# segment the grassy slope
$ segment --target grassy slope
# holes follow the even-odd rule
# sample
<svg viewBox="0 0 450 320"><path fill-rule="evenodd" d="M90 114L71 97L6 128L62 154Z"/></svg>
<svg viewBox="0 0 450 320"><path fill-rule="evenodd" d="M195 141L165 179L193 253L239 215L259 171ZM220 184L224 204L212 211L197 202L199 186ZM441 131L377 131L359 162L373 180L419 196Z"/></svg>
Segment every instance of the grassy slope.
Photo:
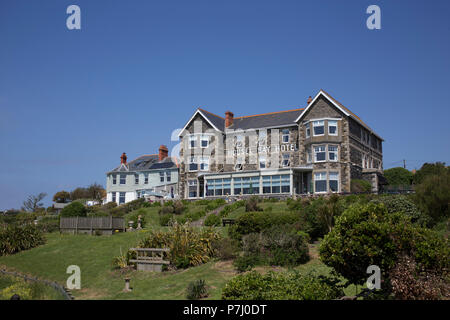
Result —
<svg viewBox="0 0 450 320"><path fill-rule="evenodd" d="M34 275L44 279L53 280L65 285L67 277L66 269L70 264L78 265L81 269L81 283L82 289L73 291L74 296L78 299L184 299L186 288L189 282L198 279L204 279L209 287L209 299L220 299L221 291L227 281L236 275L231 262L213 261L203 265L175 272L151 273L132 271L127 274L131 277L131 286L135 289L129 293L122 293L125 275L112 268L112 261L115 256L133 246L148 233L147 229L136 232L119 233L112 236L64 235L57 233L47 234L48 244L10 256L0 257L0 267ZM313 270L322 274L328 274L331 270L319 261L317 254L317 247L313 245L311 249L312 260L296 268L306 273ZM158 213L158 208L144 208L148 229L165 229L159 226ZM286 210L286 203L261 203L261 208L272 206L272 212ZM270 270L285 270L278 267L256 267L258 271L263 272ZM244 212L246 208L239 208L229 217L235 217ZM355 288L346 290L346 294L354 294ZM224 235L226 228L217 228L220 233Z"/></svg>

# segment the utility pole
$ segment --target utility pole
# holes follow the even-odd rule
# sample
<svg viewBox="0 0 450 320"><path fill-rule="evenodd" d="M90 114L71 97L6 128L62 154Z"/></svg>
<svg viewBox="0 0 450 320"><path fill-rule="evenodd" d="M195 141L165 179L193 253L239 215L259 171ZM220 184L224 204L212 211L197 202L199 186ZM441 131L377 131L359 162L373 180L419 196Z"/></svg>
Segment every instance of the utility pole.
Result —
<svg viewBox="0 0 450 320"><path fill-rule="evenodd" d="M406 160L403 160L403 166L406 170Z"/></svg>

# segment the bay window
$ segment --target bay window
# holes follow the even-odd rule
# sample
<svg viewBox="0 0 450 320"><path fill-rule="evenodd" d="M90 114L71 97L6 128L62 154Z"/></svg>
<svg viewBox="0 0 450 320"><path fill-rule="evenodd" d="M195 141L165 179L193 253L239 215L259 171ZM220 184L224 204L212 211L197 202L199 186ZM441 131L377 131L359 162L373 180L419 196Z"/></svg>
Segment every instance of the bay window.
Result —
<svg viewBox="0 0 450 320"><path fill-rule="evenodd" d="M337 134L337 121L335 120L329 120L328 123L328 133L329 135L333 135L336 136Z"/></svg>
<svg viewBox="0 0 450 320"><path fill-rule="evenodd" d="M195 156L191 156L190 158L189 165L189 171L196 171L198 170L198 166L196 157Z"/></svg>
<svg viewBox="0 0 450 320"><path fill-rule="evenodd" d="M329 172L329 190L332 192L338 192L339 190L339 173L337 172Z"/></svg>
<svg viewBox="0 0 450 320"><path fill-rule="evenodd" d="M338 148L337 146L329 145L328 148L329 157L329 161L338 161Z"/></svg>
<svg viewBox="0 0 450 320"><path fill-rule="evenodd" d="M209 145L209 136L207 135L202 135L201 138L201 147L203 148L207 148Z"/></svg>
<svg viewBox="0 0 450 320"><path fill-rule="evenodd" d="M318 193L322 192L327 192L327 176L326 172L316 172L314 174L315 192Z"/></svg>
<svg viewBox="0 0 450 320"><path fill-rule="evenodd" d="M324 135L324 122L323 120L319 120L317 121L313 121L313 132L314 136L319 136Z"/></svg>
<svg viewBox="0 0 450 320"><path fill-rule="evenodd" d="M307 163L311 163L312 162L312 158L311 147L308 147L306 151L307 153L307 160L306 158Z"/></svg>
<svg viewBox="0 0 450 320"><path fill-rule="evenodd" d="M310 124L308 121L305 126L306 138L309 138L311 133L310 128Z"/></svg>
<svg viewBox="0 0 450 320"><path fill-rule="evenodd" d="M209 169L209 160L210 160L209 156L202 156L204 157L200 157L200 170L203 171L208 171Z"/></svg>
<svg viewBox="0 0 450 320"><path fill-rule="evenodd" d="M314 149L314 162L322 162L326 161L326 155L325 146L323 145L319 146L315 146Z"/></svg>

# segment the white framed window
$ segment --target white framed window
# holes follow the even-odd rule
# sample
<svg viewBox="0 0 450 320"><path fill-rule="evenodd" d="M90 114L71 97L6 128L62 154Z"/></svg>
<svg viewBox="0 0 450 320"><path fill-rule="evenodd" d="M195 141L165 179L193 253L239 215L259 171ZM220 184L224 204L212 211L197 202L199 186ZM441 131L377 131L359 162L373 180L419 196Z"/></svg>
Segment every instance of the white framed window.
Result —
<svg viewBox="0 0 450 320"><path fill-rule="evenodd" d="M315 173L314 174L314 178L315 192L318 193L326 193L327 191L327 176L326 172L317 172Z"/></svg>
<svg viewBox="0 0 450 320"><path fill-rule="evenodd" d="M194 148L197 147L197 136L193 134L191 135L189 135L189 146L190 148Z"/></svg>
<svg viewBox="0 0 450 320"><path fill-rule="evenodd" d="M310 124L309 122L305 124L305 132L306 138L309 138L311 134Z"/></svg>
<svg viewBox="0 0 450 320"><path fill-rule="evenodd" d="M189 160L189 171L197 171L198 169L197 158L195 156L191 156Z"/></svg>
<svg viewBox="0 0 450 320"><path fill-rule="evenodd" d="M209 169L209 160L210 160L209 156L204 156L200 157L200 171L208 171Z"/></svg>
<svg viewBox="0 0 450 320"><path fill-rule="evenodd" d="M197 196L197 180L193 179L192 180L188 180L188 197L191 198L196 198Z"/></svg>
<svg viewBox="0 0 450 320"><path fill-rule="evenodd" d="M338 161L338 147L333 145L329 145L328 148L328 157L329 161L333 161L334 162Z"/></svg>
<svg viewBox="0 0 450 320"><path fill-rule="evenodd" d="M172 172L168 171L166 173L166 180L167 182L171 182L171 173Z"/></svg>
<svg viewBox="0 0 450 320"><path fill-rule="evenodd" d="M289 143L289 136L290 130L288 129L283 129L282 132L282 142L285 143Z"/></svg>
<svg viewBox="0 0 450 320"><path fill-rule="evenodd" d="M306 151L307 155L307 160L306 158L307 163L311 163L312 162L312 158L311 147L308 147Z"/></svg>
<svg viewBox="0 0 450 320"><path fill-rule="evenodd" d="M114 184L115 185L117 181L117 176L116 175L112 175L112 184Z"/></svg>
<svg viewBox="0 0 450 320"><path fill-rule="evenodd" d="M147 174L143 177L145 177L144 184L148 184L149 180L149 175Z"/></svg>
<svg viewBox="0 0 450 320"><path fill-rule="evenodd" d="M325 145L320 145L322 146L314 146L314 162L325 162L326 160L326 154Z"/></svg>
<svg viewBox="0 0 450 320"><path fill-rule="evenodd" d="M282 166L284 167L288 167L290 164L290 154L288 153L284 153L282 156Z"/></svg>
<svg viewBox="0 0 450 320"><path fill-rule="evenodd" d="M201 135L201 141L200 139L201 143L200 141L201 145L201 148L207 148L209 146L209 142L210 136L206 135Z"/></svg>
<svg viewBox="0 0 450 320"><path fill-rule="evenodd" d="M112 192L112 202L116 202L116 192Z"/></svg>
<svg viewBox="0 0 450 320"><path fill-rule="evenodd" d="M337 121L335 120L328 120L328 134L333 136L337 136L338 135L337 126Z"/></svg>
<svg viewBox="0 0 450 320"><path fill-rule="evenodd" d="M121 204L125 203L125 192L120 192L119 195L119 204Z"/></svg>
<svg viewBox="0 0 450 320"><path fill-rule="evenodd" d="M265 144L267 139L267 131L265 130L259 130L258 137L258 142L261 144Z"/></svg>
<svg viewBox="0 0 450 320"><path fill-rule="evenodd" d="M329 190L332 192L339 192L339 172L329 172Z"/></svg>
<svg viewBox="0 0 450 320"><path fill-rule="evenodd" d="M135 184L139 184L139 175L137 174L134 175L135 180Z"/></svg>
<svg viewBox="0 0 450 320"><path fill-rule="evenodd" d="M316 136L320 136L324 135L324 122L323 120L319 120L317 121L313 121L313 135Z"/></svg>
<svg viewBox="0 0 450 320"><path fill-rule="evenodd" d="M164 182L164 172L160 171L162 172L159 172L160 180L160 182Z"/></svg>
<svg viewBox="0 0 450 320"><path fill-rule="evenodd" d="M236 135L235 137L235 141L236 147L243 147L244 145L244 136L242 135Z"/></svg>
<svg viewBox="0 0 450 320"><path fill-rule="evenodd" d="M122 174L120 176L120 183L121 185L126 184L126 175Z"/></svg>
<svg viewBox="0 0 450 320"><path fill-rule="evenodd" d="M266 156L259 156L259 168L261 169L265 169L266 167Z"/></svg>

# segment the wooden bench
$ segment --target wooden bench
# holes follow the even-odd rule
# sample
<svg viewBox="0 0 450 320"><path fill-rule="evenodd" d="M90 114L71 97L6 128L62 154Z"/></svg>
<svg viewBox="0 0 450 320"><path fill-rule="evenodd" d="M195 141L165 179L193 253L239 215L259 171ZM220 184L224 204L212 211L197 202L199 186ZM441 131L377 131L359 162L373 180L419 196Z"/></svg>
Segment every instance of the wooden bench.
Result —
<svg viewBox="0 0 450 320"><path fill-rule="evenodd" d="M162 272L162 266L170 264L169 261L164 260L164 253L171 250L168 248L132 248L129 250L136 251L136 258L129 261L133 263L136 263L138 271L147 271Z"/></svg>
<svg viewBox="0 0 450 320"><path fill-rule="evenodd" d="M224 228L227 225L233 225L235 223L235 219L222 219L222 224Z"/></svg>

